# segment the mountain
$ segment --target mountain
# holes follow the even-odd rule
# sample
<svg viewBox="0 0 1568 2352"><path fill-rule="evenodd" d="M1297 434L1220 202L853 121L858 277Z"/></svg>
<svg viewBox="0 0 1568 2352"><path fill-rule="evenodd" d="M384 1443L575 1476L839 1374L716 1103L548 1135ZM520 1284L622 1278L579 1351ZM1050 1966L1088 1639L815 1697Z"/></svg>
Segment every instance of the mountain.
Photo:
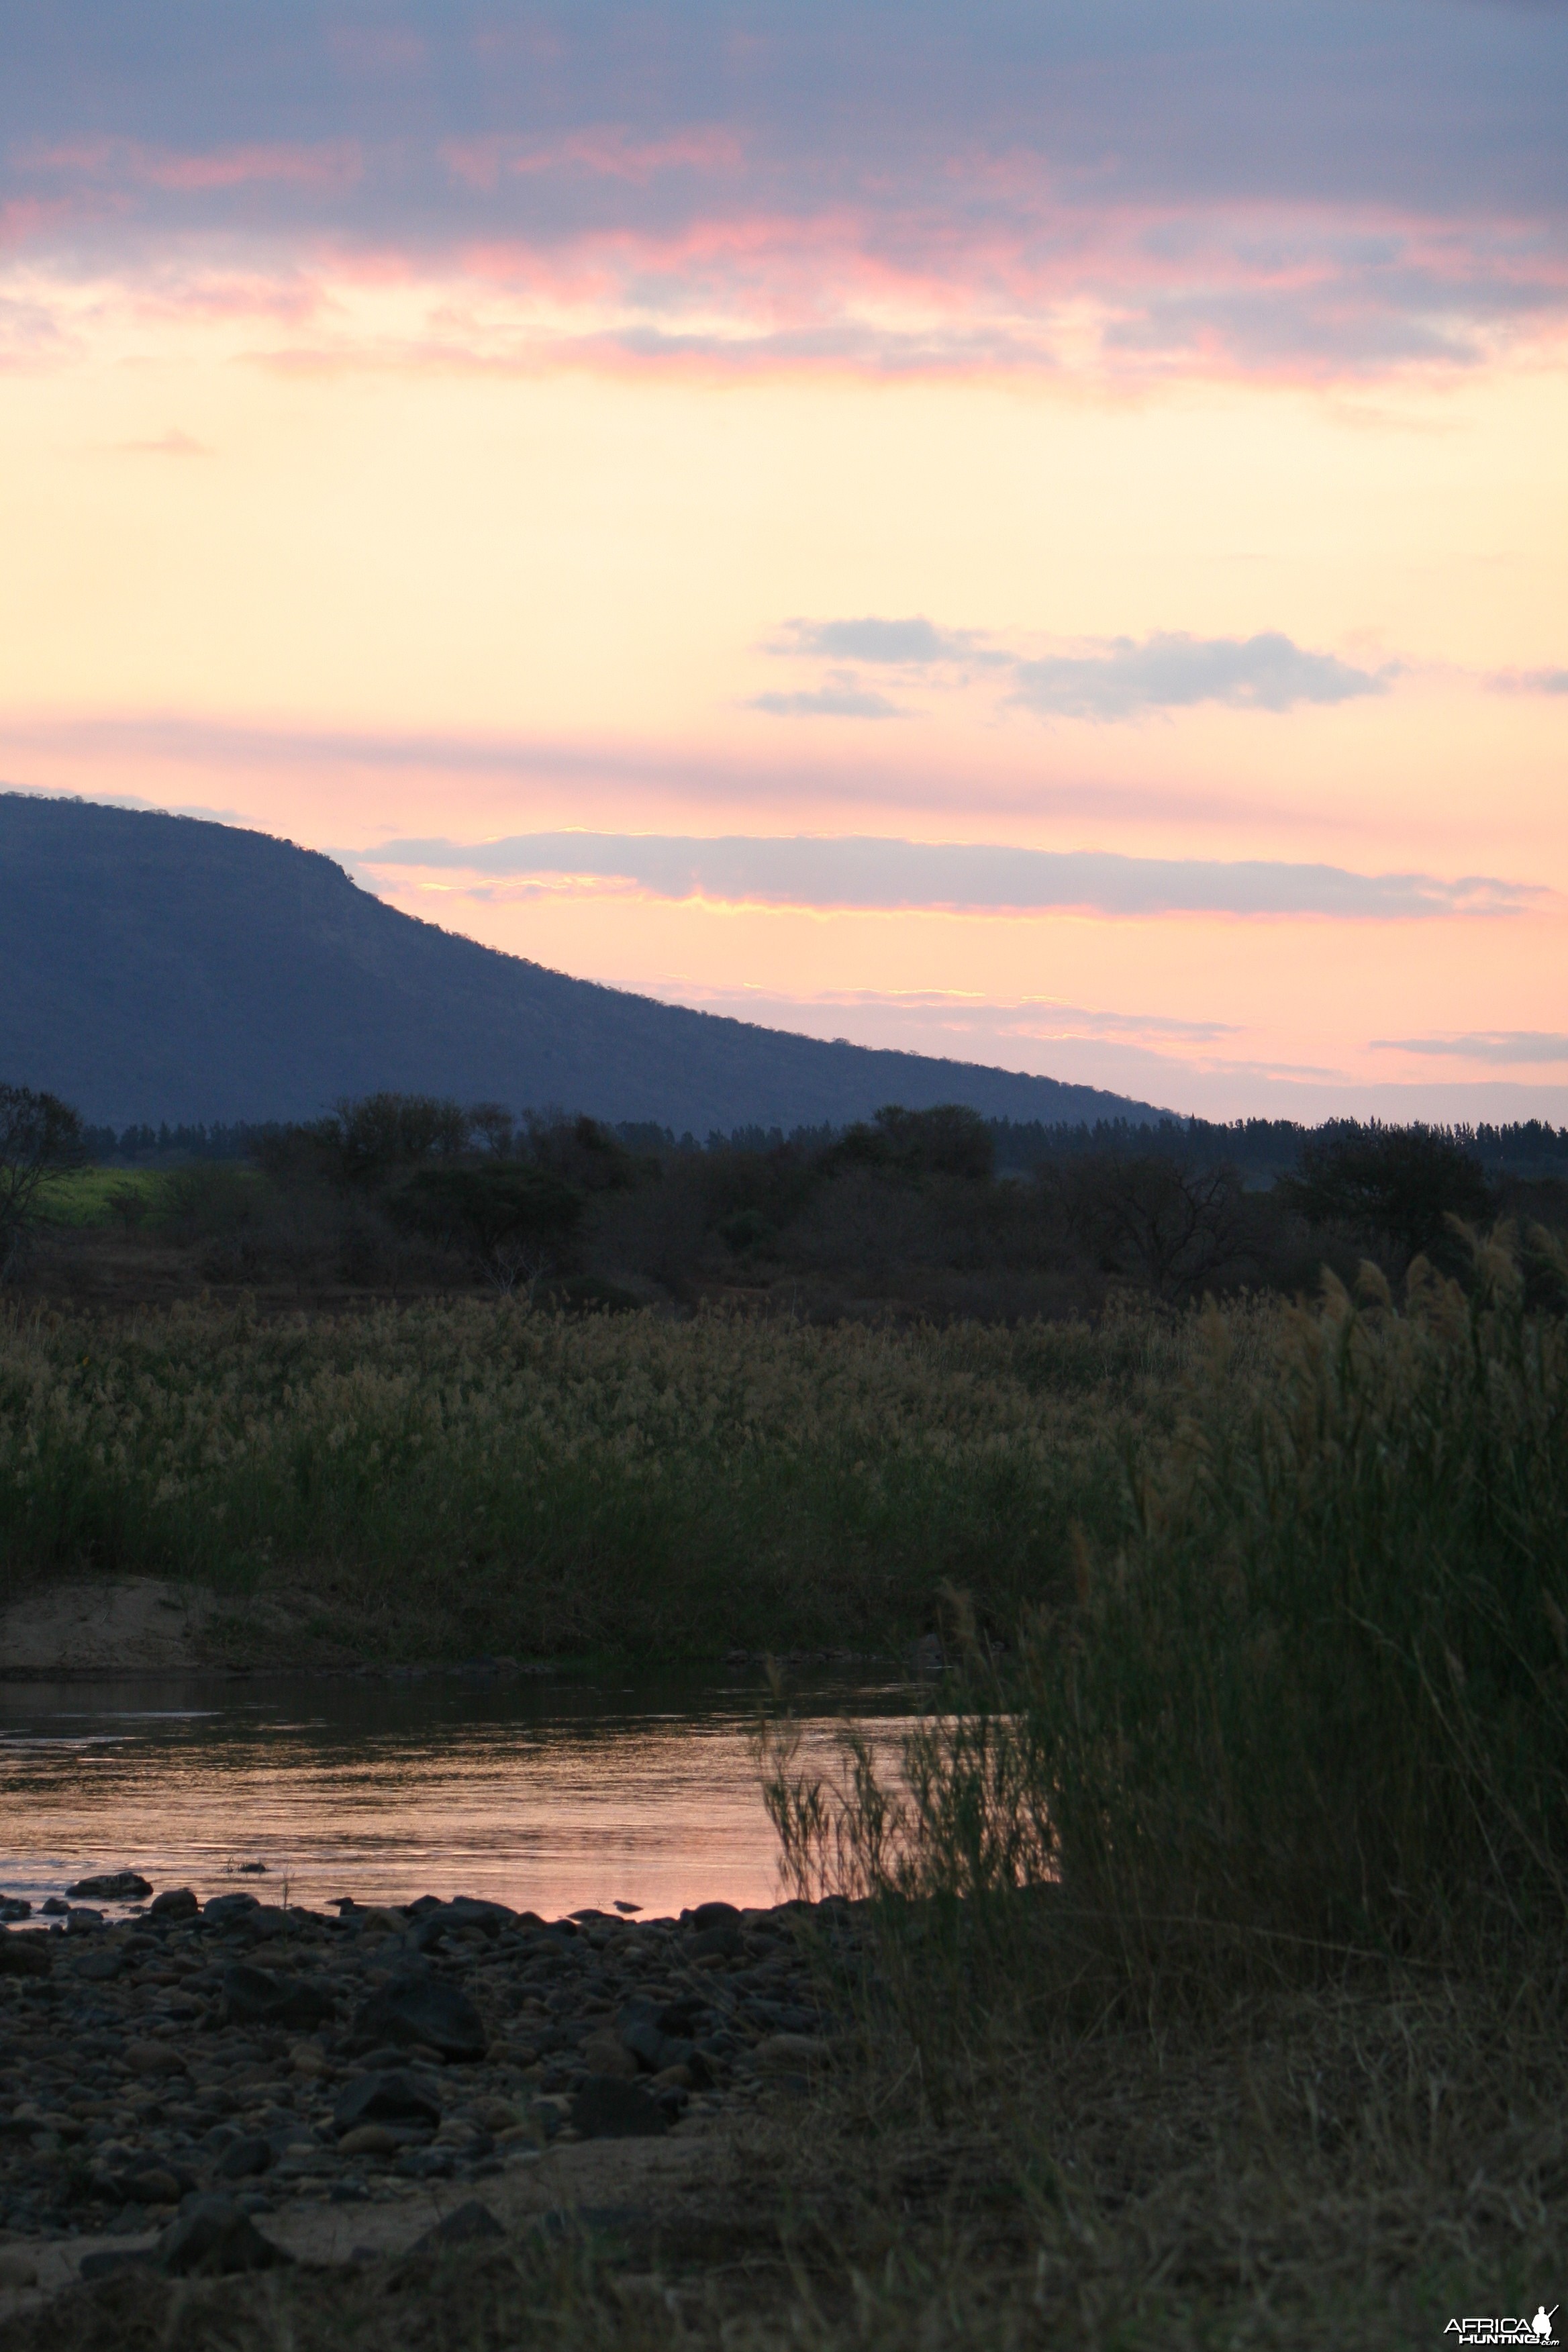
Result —
<svg viewBox="0 0 1568 2352"><path fill-rule="evenodd" d="M258 1119L315 1116L338 1098L384 1088L591 1112L607 1119L649 1119L701 1135L715 1127L844 1123L894 1100L913 1108L957 1100L991 1116L1048 1121L1147 1114L1150 1108L1104 1091L956 1061L829 1043L676 1006L570 977L447 932L383 905L325 856L258 833L195 819L0 792L0 1079L56 1091L96 1122Z"/></svg>

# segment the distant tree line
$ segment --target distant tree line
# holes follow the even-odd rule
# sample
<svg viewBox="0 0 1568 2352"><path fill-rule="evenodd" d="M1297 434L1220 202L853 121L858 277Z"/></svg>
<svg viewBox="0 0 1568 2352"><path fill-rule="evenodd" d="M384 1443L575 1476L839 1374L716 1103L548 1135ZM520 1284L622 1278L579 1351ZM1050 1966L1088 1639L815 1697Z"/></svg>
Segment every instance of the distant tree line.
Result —
<svg viewBox="0 0 1568 2352"><path fill-rule="evenodd" d="M172 1125L165 1120L155 1127L146 1123L134 1123L119 1129L106 1125L84 1125L81 1135L88 1158L97 1164L132 1164L185 1160L242 1160L253 1157L258 1146L282 1130L282 1122L182 1123Z"/></svg>
<svg viewBox="0 0 1568 2352"><path fill-rule="evenodd" d="M1308 1145L1380 1131L1384 1123L1331 1119L1313 1128L1289 1119L1243 1118L1229 1122L1169 1118L1140 1122L1124 1119L1054 1123L990 1118L982 1121L992 1140L994 1165L1004 1173L1030 1171L1049 1161L1088 1157L1163 1157L1232 1165L1253 1177L1292 1171ZM85 1157L100 1164L131 1164L186 1160L243 1160L256 1158L293 1128L286 1122L163 1123L81 1127ZM710 1132L703 1139L647 1121L606 1123L605 1130L633 1153L658 1158L701 1153L828 1150L847 1130L828 1125L785 1128L752 1124ZM1568 1174L1568 1129L1537 1119L1502 1124L1454 1124L1416 1129L1446 1137L1488 1171L1525 1175ZM504 1129L509 1137L561 1120L566 1114L548 1109L514 1116L499 1105L479 1106L492 1141Z"/></svg>
<svg viewBox="0 0 1568 2352"><path fill-rule="evenodd" d="M909 1312L987 1316L1091 1312L1121 1284L1176 1302L1212 1290L1315 1288L1326 1264L1350 1280L1366 1255L1395 1279L1417 1253L1460 1272L1466 1250L1454 1223L1568 1227L1568 1131L1538 1121L1498 1128L1166 1119L1054 1125L990 1120L960 1105L914 1111L894 1105L847 1129L741 1127L699 1139L663 1127L387 1092L344 1102L316 1121L85 1129L65 1106L14 1087L0 1095L0 1268L16 1266L24 1229L40 1224L43 1174L83 1159L162 1166L159 1192L124 1186L109 1202L128 1240L198 1250L203 1280L292 1288L297 1296L438 1288L476 1282L569 1304L690 1300L717 1292L785 1295L799 1311L830 1314L893 1304Z"/></svg>

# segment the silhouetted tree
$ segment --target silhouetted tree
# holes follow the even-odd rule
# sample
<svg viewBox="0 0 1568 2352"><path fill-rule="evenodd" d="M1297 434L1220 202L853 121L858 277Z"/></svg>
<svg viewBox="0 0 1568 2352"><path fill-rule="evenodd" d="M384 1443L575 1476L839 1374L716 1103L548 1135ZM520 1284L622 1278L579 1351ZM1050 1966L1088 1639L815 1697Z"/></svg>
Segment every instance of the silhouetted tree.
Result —
<svg viewBox="0 0 1568 2352"><path fill-rule="evenodd" d="M1158 1154L1133 1158L1088 1156L1042 1172L1042 1182L1056 1193L1074 1238L1093 1255L1102 1272L1129 1277L1169 1298L1194 1292L1234 1270L1249 1240L1246 1200L1237 1171L1232 1167L1199 1168Z"/></svg>
<svg viewBox="0 0 1568 2352"><path fill-rule="evenodd" d="M1421 1252L1443 1260L1453 1246L1444 1221L1451 1214L1471 1222L1485 1220L1493 1211L1493 1197L1485 1174L1461 1135L1436 1127L1348 1123L1319 1130L1302 1143L1296 1174L1280 1179L1276 1189L1287 1204L1315 1224L1358 1238L1388 1240L1408 1257Z"/></svg>
<svg viewBox="0 0 1568 2352"><path fill-rule="evenodd" d="M533 1278L553 1266L581 1223L585 1202L583 1192L548 1170L524 1163L489 1161L470 1167L428 1167L416 1170L385 1204L394 1220L447 1248L463 1247L509 1289L522 1268Z"/></svg>
<svg viewBox="0 0 1568 2352"><path fill-rule="evenodd" d="M82 1125L79 1113L51 1094L20 1087L0 1085L0 1279L11 1269L37 1209L39 1190L48 1174L79 1164L85 1157Z"/></svg>
<svg viewBox="0 0 1568 2352"><path fill-rule="evenodd" d="M961 1105L943 1105L915 1112L893 1104L879 1109L872 1123L849 1128L832 1156L846 1164L867 1164L889 1169L911 1178L938 1175L984 1182L993 1173L994 1144L990 1124L978 1112Z"/></svg>

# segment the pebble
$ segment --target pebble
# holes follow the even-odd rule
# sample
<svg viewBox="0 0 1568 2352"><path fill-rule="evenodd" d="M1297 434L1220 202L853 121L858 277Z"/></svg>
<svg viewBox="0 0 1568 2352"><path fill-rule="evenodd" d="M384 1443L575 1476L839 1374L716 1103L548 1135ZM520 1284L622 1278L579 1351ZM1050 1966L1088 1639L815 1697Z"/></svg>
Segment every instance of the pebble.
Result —
<svg viewBox="0 0 1568 2352"><path fill-rule="evenodd" d="M805 1906L755 1912L707 1904L678 1921L588 1911L554 1923L461 1897L364 1910L346 1898L337 1916L265 1905L238 1893L206 1902L178 1887L156 1897L144 1916L83 1927L0 1925L0 2263L26 2267L38 2239L133 2231L205 2209L202 2228L165 2236L158 2265L221 2269L267 2258L251 2219L296 2196L341 2201L409 2197L426 2179L479 2182L505 2166L529 2164L568 2121L580 2135L666 2132L695 2106L754 2096L763 2077L808 2073L843 2033L843 2019L824 2012L801 1937ZM823 1905L813 1919L816 1944L850 1974L859 1965L857 1921L849 1906Z"/></svg>

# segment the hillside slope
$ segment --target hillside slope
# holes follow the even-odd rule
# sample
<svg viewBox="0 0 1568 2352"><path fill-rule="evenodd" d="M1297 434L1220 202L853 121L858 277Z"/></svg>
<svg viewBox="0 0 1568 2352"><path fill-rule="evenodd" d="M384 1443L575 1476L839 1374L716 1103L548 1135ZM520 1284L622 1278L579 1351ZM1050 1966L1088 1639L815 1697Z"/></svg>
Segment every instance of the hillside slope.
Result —
<svg viewBox="0 0 1568 2352"><path fill-rule="evenodd" d="M1110 1117L1146 1108L1109 1093L965 1063L828 1043L678 1007L570 977L422 923L365 894L327 856L260 834L206 821L0 793L0 1078L56 1090L98 1122L310 1117L342 1096L387 1088L590 1111L609 1119L647 1118L701 1134L715 1126L845 1122L893 1100L915 1108L951 1100L1014 1119Z"/></svg>

